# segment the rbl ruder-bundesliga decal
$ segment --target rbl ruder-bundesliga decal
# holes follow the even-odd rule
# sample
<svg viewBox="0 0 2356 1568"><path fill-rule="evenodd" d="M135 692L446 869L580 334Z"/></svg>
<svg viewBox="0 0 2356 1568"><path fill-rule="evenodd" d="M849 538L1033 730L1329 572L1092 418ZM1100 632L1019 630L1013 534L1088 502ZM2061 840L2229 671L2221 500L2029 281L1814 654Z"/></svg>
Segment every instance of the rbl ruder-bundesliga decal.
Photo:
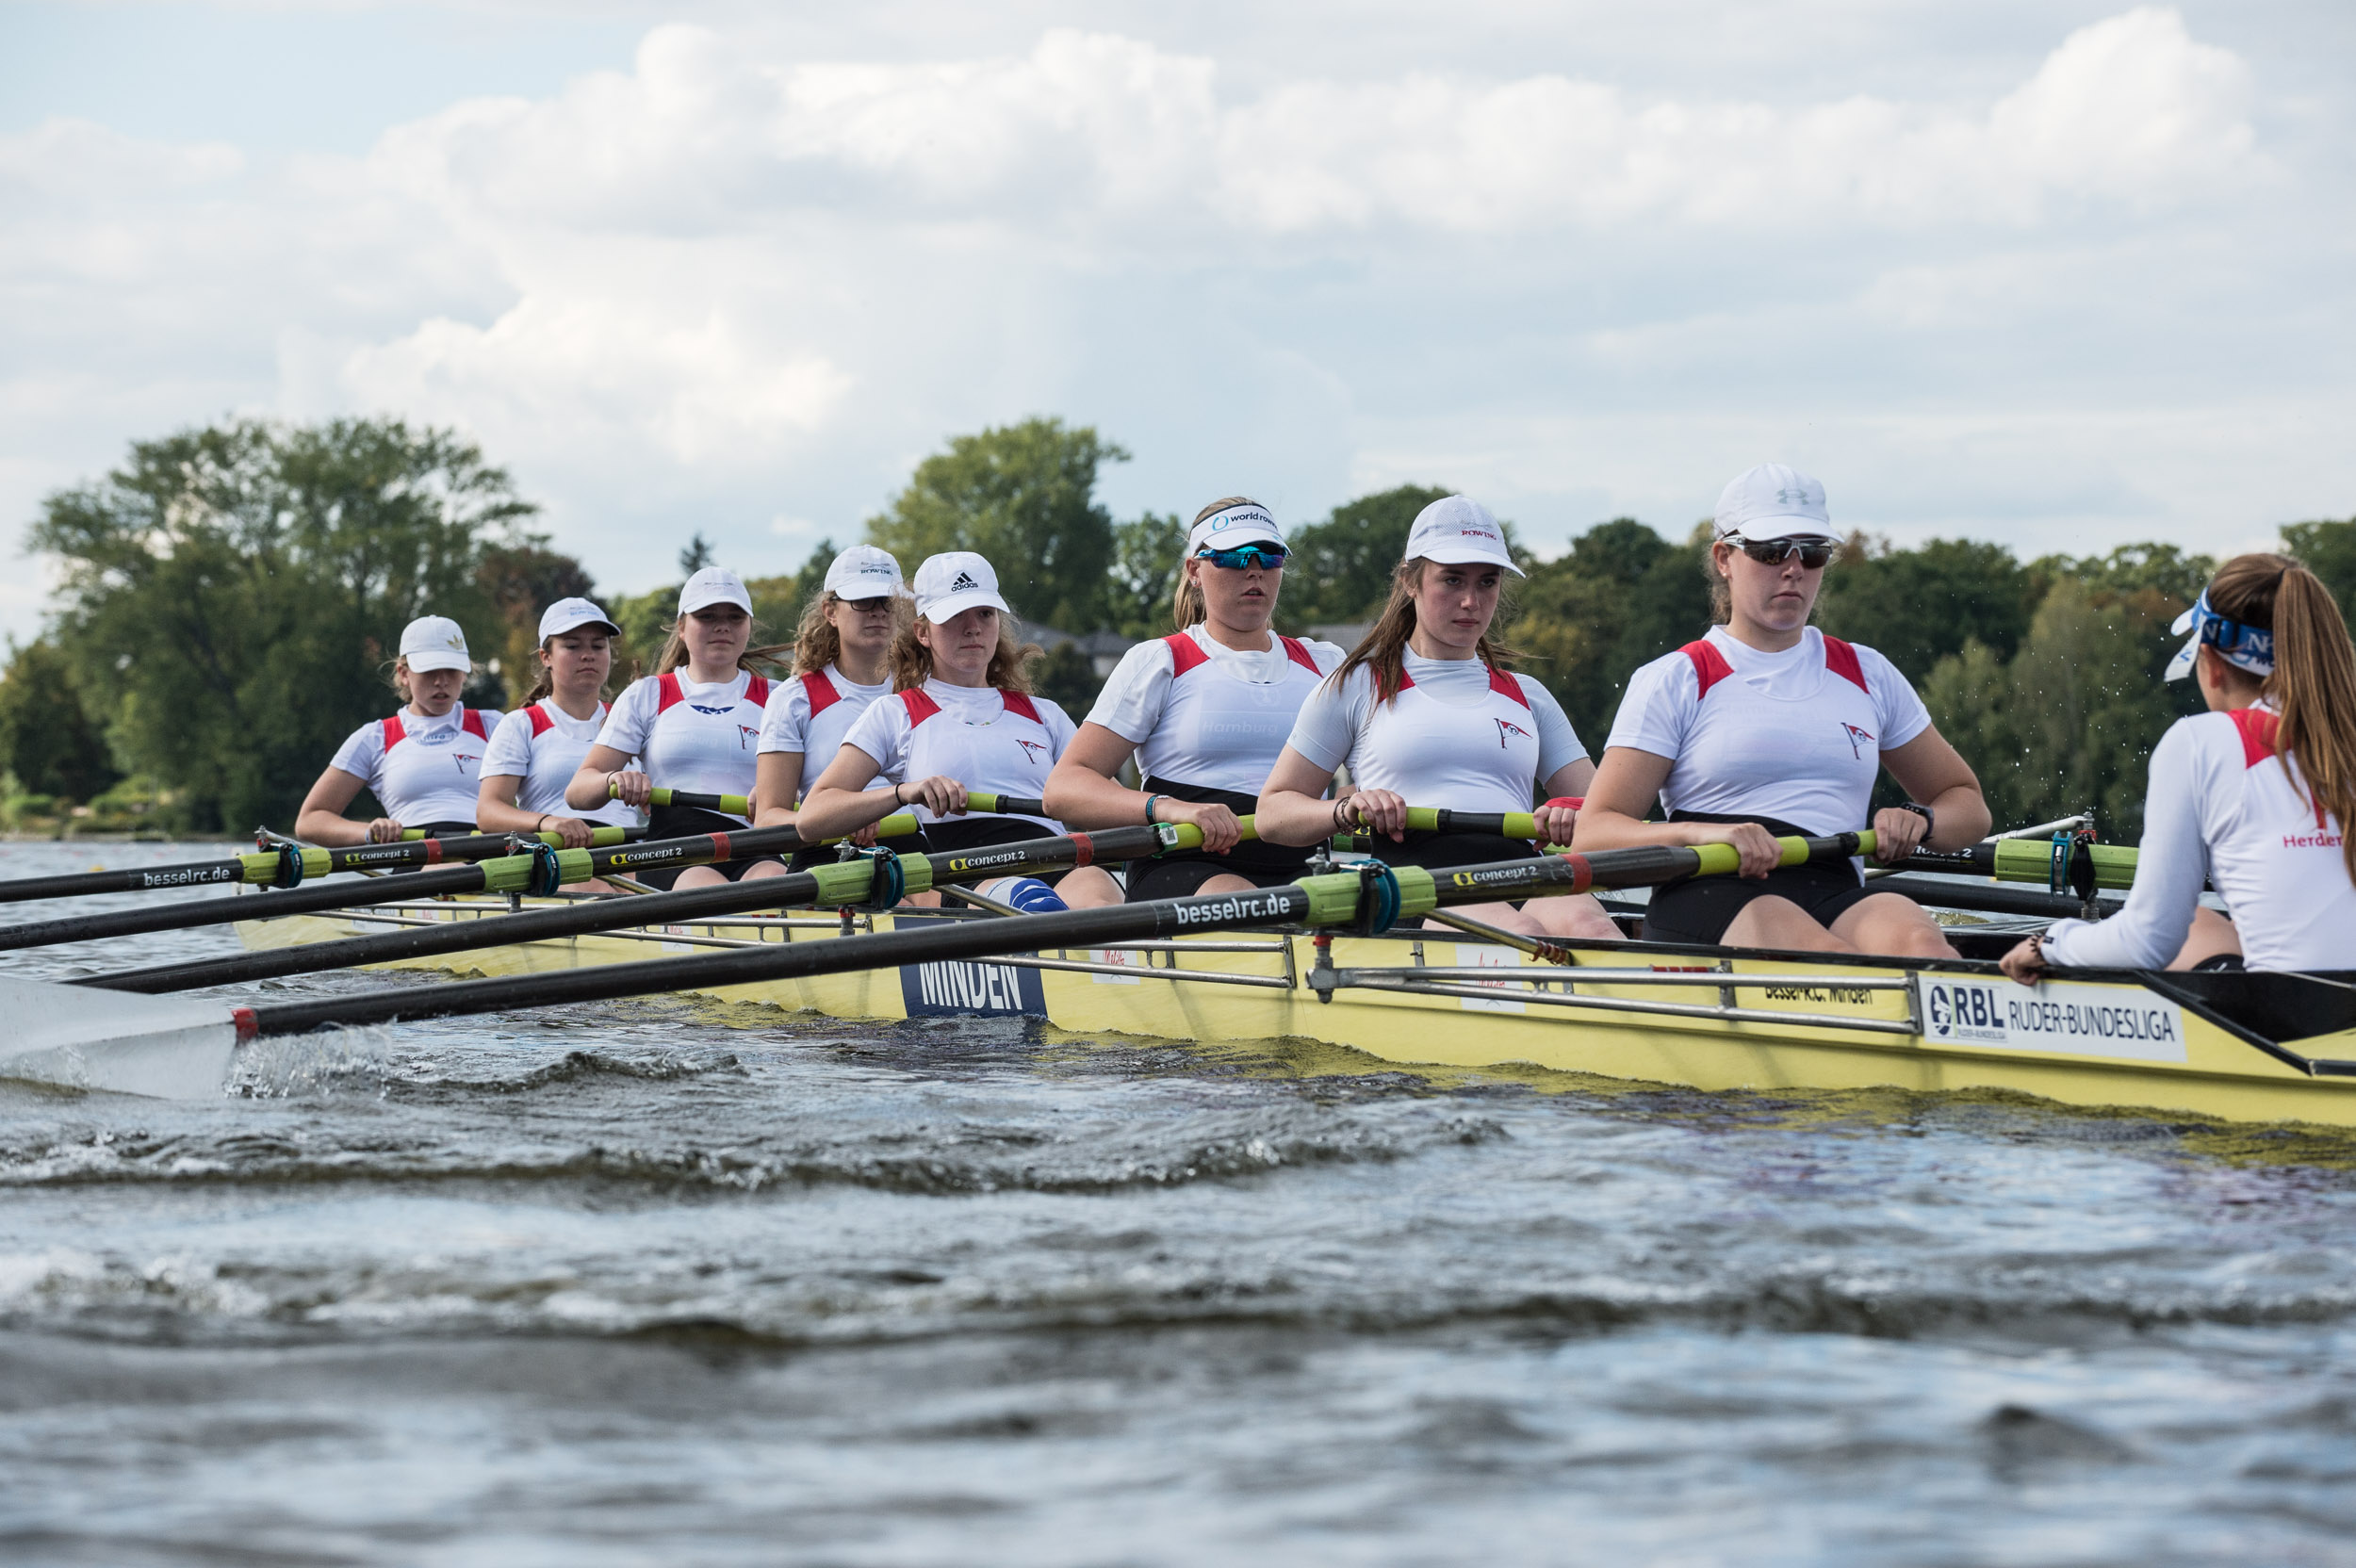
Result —
<svg viewBox="0 0 2356 1568"><path fill-rule="evenodd" d="M2047 983L2031 988L2011 984L1926 977L1922 981L1924 1037L1933 1044L1964 1044L2123 1059L2182 1062L2187 1059L2181 1009L2136 988Z"/></svg>

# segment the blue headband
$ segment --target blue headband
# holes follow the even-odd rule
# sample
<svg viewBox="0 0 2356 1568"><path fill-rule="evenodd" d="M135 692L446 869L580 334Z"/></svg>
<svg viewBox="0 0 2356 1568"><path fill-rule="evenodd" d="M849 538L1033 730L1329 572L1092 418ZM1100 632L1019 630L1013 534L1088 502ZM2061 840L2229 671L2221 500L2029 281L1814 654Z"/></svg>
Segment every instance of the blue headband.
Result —
<svg viewBox="0 0 2356 1568"><path fill-rule="evenodd" d="M2274 672L2274 637L2271 629L2246 625L2217 612L2210 603L2205 588L2194 607L2179 617L2171 629L2177 633L2191 632L2189 639L2171 660L2165 676L2168 680L2183 679L2191 673L2200 646L2213 646L2229 663L2264 678Z"/></svg>

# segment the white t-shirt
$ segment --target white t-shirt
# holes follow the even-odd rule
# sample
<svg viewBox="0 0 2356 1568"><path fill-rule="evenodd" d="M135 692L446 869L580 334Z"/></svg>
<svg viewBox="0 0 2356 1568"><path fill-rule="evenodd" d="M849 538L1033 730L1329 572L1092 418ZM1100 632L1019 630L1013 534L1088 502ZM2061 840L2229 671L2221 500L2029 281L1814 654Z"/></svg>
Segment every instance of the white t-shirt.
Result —
<svg viewBox="0 0 2356 1568"><path fill-rule="evenodd" d="M680 671L636 680L614 702L596 743L640 759L653 787L683 792L750 796L755 782L758 741L771 684L763 678L741 669L728 682L695 684Z"/></svg>
<svg viewBox="0 0 2356 1568"><path fill-rule="evenodd" d="M1390 703L1376 702L1373 670L1362 664L1338 685L1328 679L1304 703L1287 744L1321 770L1348 765L1357 787L1390 790L1411 805L1474 812L1518 812L1531 809L1538 786L1587 754L1556 699L1538 681L1471 660L1435 661L1406 651L1402 662L1408 683Z"/></svg>
<svg viewBox="0 0 2356 1568"><path fill-rule="evenodd" d="M2186 939L2204 879L2228 904L2248 968L2258 972L2356 969L2356 890L2343 860L2343 825L2317 807L2292 761L2288 769L2272 754L2278 717L2265 707L2189 716L2175 723L2151 753L2144 831L2133 888L2122 910L2101 923L2060 921L2048 930L2043 952L2051 963L2078 967L2160 968L2171 961Z"/></svg>
<svg viewBox="0 0 2356 1568"><path fill-rule="evenodd" d="M512 776L520 780L517 804L524 811L563 815L609 825L636 825L640 820L636 809L615 800L590 811L578 811L564 804L564 792L600 733L607 710L603 702L589 719L574 719L550 699L543 699L506 714L492 734L481 771L483 777Z"/></svg>
<svg viewBox="0 0 2356 1568"><path fill-rule="evenodd" d="M1931 727L1927 711L1904 676L1874 649L1830 639L1810 626L1793 647L1773 653L1756 649L1713 627L1704 639L1644 665L1630 678L1606 745L1642 750L1674 761L1661 794L1665 810L1773 818L1818 836L1865 827L1882 752L1904 745Z"/></svg>
<svg viewBox="0 0 2356 1568"><path fill-rule="evenodd" d="M356 729L339 747L330 765L363 780L391 819L412 827L437 822L476 822L480 775L491 727L501 720L498 711L454 707L439 718L420 716L410 709Z"/></svg>
<svg viewBox="0 0 2356 1568"><path fill-rule="evenodd" d="M969 789L1033 799L1042 798L1047 776L1077 728L1054 701L993 689L954 685L935 679L868 706L843 742L876 760L878 776L895 784L939 776L955 779ZM1060 835L1063 825L1042 816L1002 812L1039 822ZM922 823L936 820L921 806L913 808Z"/></svg>
<svg viewBox="0 0 2356 1568"><path fill-rule="evenodd" d="M759 753L799 754L804 758L801 789L805 794L813 781L834 759L850 729L871 703L891 694L890 681L866 686L847 680L836 663L823 669L775 684L767 701L757 749Z"/></svg>
<svg viewBox="0 0 2356 1568"><path fill-rule="evenodd" d="M1135 744L1141 777L1257 797L1311 693L1347 656L1335 644L1271 636L1265 651L1229 649L1199 624L1178 634L1136 645L1123 656L1087 718Z"/></svg>

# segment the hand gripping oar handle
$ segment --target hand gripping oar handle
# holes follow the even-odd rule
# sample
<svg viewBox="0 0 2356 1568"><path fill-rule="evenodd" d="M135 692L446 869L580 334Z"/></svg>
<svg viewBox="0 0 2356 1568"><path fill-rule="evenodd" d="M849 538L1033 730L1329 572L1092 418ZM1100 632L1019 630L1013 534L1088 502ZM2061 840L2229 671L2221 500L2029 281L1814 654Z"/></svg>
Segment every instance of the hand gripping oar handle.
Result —
<svg viewBox="0 0 2356 1568"><path fill-rule="evenodd" d="M548 892L556 885L583 881L612 871L628 872L705 863L748 855L777 853L800 847L799 836L790 826L580 850L559 850L544 845L533 852L364 882L341 882L271 891L250 898L211 898L0 928L0 951L214 925L369 904L456 893Z"/></svg>
<svg viewBox="0 0 2356 1568"><path fill-rule="evenodd" d="M753 813L748 798L741 795L701 793L652 787L648 792L649 805L708 810L749 819ZM620 799L616 786L609 779L608 799Z"/></svg>
<svg viewBox="0 0 2356 1568"><path fill-rule="evenodd" d="M405 928L331 941L87 976L73 983L104 988L156 993L578 936L628 927L684 923L763 908L890 904L934 886L1089 863L1141 858L1168 849L1199 846L1201 834L1188 825L1160 825L1055 839L1019 841L963 853L896 856L878 851L800 874L627 899L599 900L518 913ZM242 900L248 910L263 901Z"/></svg>
<svg viewBox="0 0 2356 1568"><path fill-rule="evenodd" d="M367 869L413 869L447 862L468 862L513 853L512 839L506 835L477 835L434 839L413 832L405 842L328 848L292 844L236 856L222 860L0 881L0 903L224 884L291 887L331 874ZM615 845L643 837L643 828L601 827L595 830L593 847ZM562 843L557 834L535 835L552 847Z"/></svg>
<svg viewBox="0 0 2356 1568"><path fill-rule="evenodd" d="M369 1024L766 982L866 969L1165 939L1196 933L1270 926L1351 926L1374 934L1444 905L1609 886L1631 886L1734 868L1730 846L1652 846L1429 871L1376 864L1264 890L946 924L823 941L767 944L718 954L424 987L405 987L235 1010L240 1037L289 1035L325 1026ZM1872 848L1871 833L1784 841L1792 859L1846 857Z"/></svg>

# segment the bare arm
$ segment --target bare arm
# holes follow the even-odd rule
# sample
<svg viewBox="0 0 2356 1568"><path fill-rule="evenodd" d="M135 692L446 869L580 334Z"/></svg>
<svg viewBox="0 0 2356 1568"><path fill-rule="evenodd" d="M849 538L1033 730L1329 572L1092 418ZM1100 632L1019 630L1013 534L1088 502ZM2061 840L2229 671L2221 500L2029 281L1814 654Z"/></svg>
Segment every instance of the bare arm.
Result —
<svg viewBox="0 0 2356 1568"><path fill-rule="evenodd" d="M1333 770L1321 769L1288 745L1284 748L1259 797L1255 809L1256 833L1263 841L1296 846L1311 846L1333 835L1341 826L1339 803L1322 798L1333 780ZM1350 797L1353 802L1387 795L1388 792L1366 791Z"/></svg>
<svg viewBox="0 0 2356 1568"><path fill-rule="evenodd" d="M1992 828L1992 816L1972 769L1935 727L1927 728L1906 744L1881 754L1884 765L1910 799L1932 808L1937 825L1927 838L1930 848L1962 849L1981 841ZM1887 809L1876 814L1874 825L1882 847L1876 858L1885 860L1902 858L1921 842L1922 819L1912 813Z"/></svg>
<svg viewBox="0 0 2356 1568"><path fill-rule="evenodd" d="M797 820L795 811L805 763L805 754L786 752L764 752L758 755L756 785L751 799L755 827L794 825Z"/></svg>
<svg viewBox="0 0 2356 1568"><path fill-rule="evenodd" d="M298 812L294 834L306 841L329 847L344 847L368 843L398 841L402 825L387 816L365 824L346 818L343 813L366 784L365 780L332 765L324 770L307 793Z"/></svg>
<svg viewBox="0 0 2356 1568"><path fill-rule="evenodd" d="M1660 792L1674 767L1675 760L1631 747L1609 747L1586 792L1586 806L1579 812L1575 833L1577 849L1586 852L1646 845L1696 846L1709 843L1729 843L1739 851L1741 875L1761 878L1778 863L1781 852L1773 836L1757 824L1647 823L1643 820L1658 803Z"/></svg>
<svg viewBox="0 0 2356 1568"><path fill-rule="evenodd" d="M627 768L631 759L614 747L598 744L592 747L564 792L565 805L576 810L592 810L616 798L633 807L646 808L650 782L646 774Z"/></svg>
<svg viewBox="0 0 2356 1568"><path fill-rule="evenodd" d="M1085 722L1052 770L1043 796L1048 814L1072 826L1089 830L1145 823L1148 792L1127 789L1115 776L1134 752L1136 744L1104 726ZM1236 817L1226 806L1183 802L1164 794L1153 802L1153 821L1191 824L1203 833L1203 847L1213 853L1226 854L1240 839Z"/></svg>
<svg viewBox="0 0 2356 1568"><path fill-rule="evenodd" d="M963 785L938 776L907 785L867 789L879 771L879 761L858 747L845 743L813 784L797 811L794 824L807 842L842 837L877 822L907 805L924 804L938 816L962 813L967 806Z"/></svg>
<svg viewBox="0 0 2356 1568"><path fill-rule="evenodd" d="M483 776L479 787L476 820L479 830L486 833L508 832L532 834L547 832L558 834L564 848L587 848L597 825L580 818L553 812L540 813L522 809L517 804L523 780L517 776L499 775Z"/></svg>
<svg viewBox="0 0 2356 1568"><path fill-rule="evenodd" d="M1582 756L1560 768L1543 783L1547 800L1585 795L1595 773L1595 763ZM1534 812L1540 843L1570 844L1574 836L1578 813L1576 808L1541 804Z"/></svg>

